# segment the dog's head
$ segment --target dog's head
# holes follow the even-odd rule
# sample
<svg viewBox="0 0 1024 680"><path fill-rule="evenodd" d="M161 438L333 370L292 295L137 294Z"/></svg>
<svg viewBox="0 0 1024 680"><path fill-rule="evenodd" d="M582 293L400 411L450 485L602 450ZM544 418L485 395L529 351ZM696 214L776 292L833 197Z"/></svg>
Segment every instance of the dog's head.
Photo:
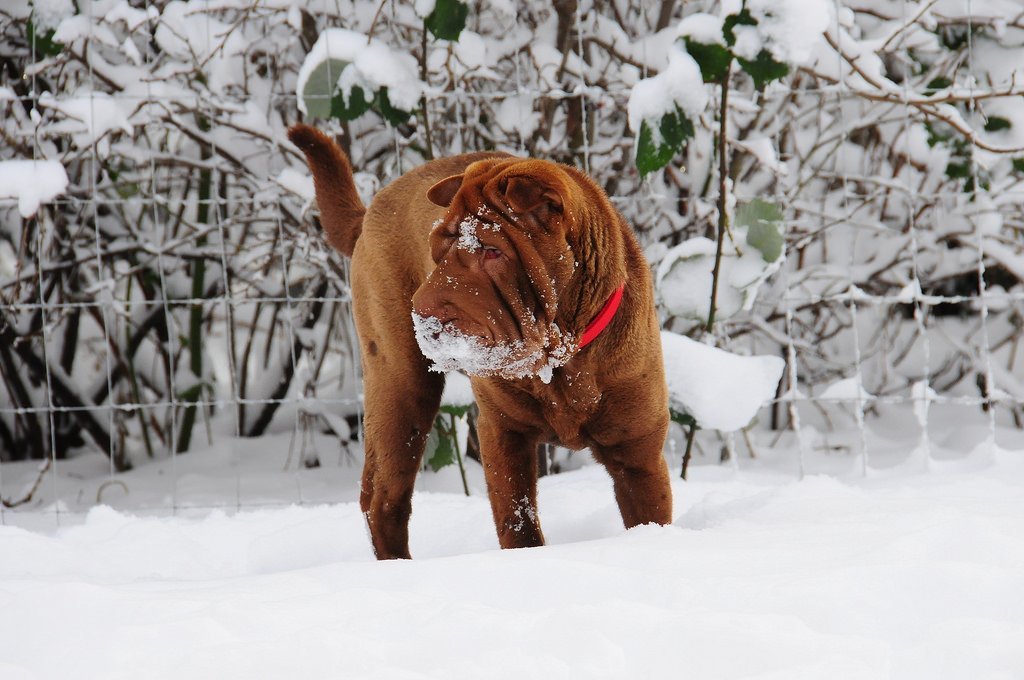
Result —
<svg viewBox="0 0 1024 680"><path fill-rule="evenodd" d="M592 239L580 238L594 210L586 204L596 189L570 168L541 160L499 159L473 162L463 174L439 181L426 194L433 203L449 208L445 216L434 224L430 236L431 255L437 266L413 297L413 319L420 348L437 370L462 370L471 375L516 378L536 375L547 381L553 369L565 363L575 352L578 330L575 317L581 312L578 292L593 264Z"/></svg>

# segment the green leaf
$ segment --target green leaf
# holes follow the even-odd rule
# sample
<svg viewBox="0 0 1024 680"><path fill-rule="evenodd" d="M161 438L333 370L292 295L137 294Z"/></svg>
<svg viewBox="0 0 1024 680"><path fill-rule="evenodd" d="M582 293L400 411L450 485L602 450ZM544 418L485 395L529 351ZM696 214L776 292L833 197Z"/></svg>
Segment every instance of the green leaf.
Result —
<svg viewBox="0 0 1024 680"><path fill-rule="evenodd" d="M1024 157L1018 157L1012 159L1012 167L1014 171L1020 173L1024 173Z"/></svg>
<svg viewBox="0 0 1024 680"><path fill-rule="evenodd" d="M737 208L736 217L737 226L747 226L746 243L760 252L765 262L771 263L776 261L782 255L784 240L781 229L783 218L781 211L776 205L759 199L755 199Z"/></svg>
<svg viewBox="0 0 1024 680"><path fill-rule="evenodd" d="M449 465L455 463L454 449L452 437L454 435L439 425L434 428L437 434L437 445L427 463L431 470L436 472Z"/></svg>
<svg viewBox="0 0 1024 680"><path fill-rule="evenodd" d="M699 429L699 426L693 416L683 411L679 411L670 407L670 419L680 425L687 428L691 428L691 427Z"/></svg>
<svg viewBox="0 0 1024 680"><path fill-rule="evenodd" d="M925 94L930 95L935 93L936 91L945 89L951 87L953 83L950 79L944 76L940 76L927 83L925 90Z"/></svg>
<svg viewBox="0 0 1024 680"><path fill-rule="evenodd" d="M751 61L737 57L740 67L753 78L756 88L760 90L769 82L782 78L789 73L789 66L775 60L767 50L762 49L758 54L755 60Z"/></svg>
<svg viewBox="0 0 1024 680"><path fill-rule="evenodd" d="M411 115L411 113L395 107L390 102L386 88L382 88L379 92L374 102L375 107L388 122L396 126L401 124L407 121Z"/></svg>
<svg viewBox="0 0 1024 680"><path fill-rule="evenodd" d="M30 49L34 49L36 55L41 55L45 57L53 57L59 55L65 46L61 43L53 41L53 37L56 32L53 28L45 33L38 33L33 22L30 17L27 23L27 32L30 37L31 45Z"/></svg>
<svg viewBox="0 0 1024 680"><path fill-rule="evenodd" d="M723 22L723 34L727 43L731 48L735 43L735 36L733 28L737 25L745 25L756 26L757 22L752 16L748 9L744 8L737 14L728 15Z"/></svg>
<svg viewBox="0 0 1024 680"><path fill-rule="evenodd" d="M660 138L656 140L653 132L646 120L642 122L638 142L636 165L642 175L646 175L665 166L677 153L682 150L684 141L694 135L694 125L683 113L677 105L674 112L665 113L659 124Z"/></svg>
<svg viewBox="0 0 1024 680"><path fill-rule="evenodd" d="M925 124L925 128L928 134L927 143L930 148L934 148L937 144L947 142L952 138L952 134L948 133L943 133L930 123L926 122Z"/></svg>
<svg viewBox="0 0 1024 680"><path fill-rule="evenodd" d="M371 108L372 100L367 100L364 92L362 88L358 86L353 86L349 94L347 103L342 92L339 92L331 98L330 103L329 116L335 118L342 120L354 120Z"/></svg>
<svg viewBox="0 0 1024 680"><path fill-rule="evenodd" d="M778 224L783 221L783 216L780 208L773 203L768 202L761 199L754 199L738 207L735 218L737 225L748 227L759 223Z"/></svg>
<svg viewBox="0 0 1024 680"><path fill-rule="evenodd" d="M309 116L318 118L339 117L333 113L335 95L337 88L337 81L343 70L348 66L350 62L334 59L328 59L318 64L310 75L301 94Z"/></svg>
<svg viewBox="0 0 1024 680"><path fill-rule="evenodd" d="M961 179L970 177L970 163L967 161L959 163L948 163L944 173L951 179Z"/></svg>
<svg viewBox="0 0 1024 680"><path fill-rule="evenodd" d="M789 66L775 60L767 50L762 49L754 59L750 60L740 57L736 57L742 69L748 73L753 79L757 88L762 89L764 85L773 80L779 79L789 74ZM723 22L723 35L731 48L736 42L734 28L738 25L757 26L757 21L745 7L737 14L727 16Z"/></svg>
<svg viewBox="0 0 1024 680"><path fill-rule="evenodd" d="M989 118L984 127L984 130L988 132L994 132L1009 129L1012 127L1011 122L1005 118L993 116Z"/></svg>
<svg viewBox="0 0 1024 680"><path fill-rule="evenodd" d="M460 33L465 27L469 9L467 4L458 0L437 0L434 9L425 19L425 26L436 38L453 41L458 40Z"/></svg>
<svg viewBox="0 0 1024 680"><path fill-rule="evenodd" d="M713 82L721 80L726 72L732 60L732 56L728 49L721 45L715 44L705 44L694 41L687 37L683 37L685 49L697 63L700 68L704 82Z"/></svg>
<svg viewBox="0 0 1024 680"><path fill-rule="evenodd" d="M351 89L347 101L341 91L332 97L329 115L340 120L354 120L372 108L393 125L398 125L407 121L412 114L391 105L386 88L382 88L373 97L368 99L364 90L359 85L354 85Z"/></svg>
<svg viewBox="0 0 1024 680"><path fill-rule="evenodd" d="M440 407L440 412L454 416L458 418L464 417L472 407L472 404L462 405L445 404Z"/></svg>

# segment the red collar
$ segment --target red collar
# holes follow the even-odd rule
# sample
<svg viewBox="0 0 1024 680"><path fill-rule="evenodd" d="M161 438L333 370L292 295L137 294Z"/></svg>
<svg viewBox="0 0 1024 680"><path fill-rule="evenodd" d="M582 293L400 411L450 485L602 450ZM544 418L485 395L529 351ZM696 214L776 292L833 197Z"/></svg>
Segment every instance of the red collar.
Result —
<svg viewBox="0 0 1024 680"><path fill-rule="evenodd" d="M625 287L624 283L614 291L596 316L585 328L578 345L578 350L583 348L595 339L607 326L614 316L619 306Z"/></svg>

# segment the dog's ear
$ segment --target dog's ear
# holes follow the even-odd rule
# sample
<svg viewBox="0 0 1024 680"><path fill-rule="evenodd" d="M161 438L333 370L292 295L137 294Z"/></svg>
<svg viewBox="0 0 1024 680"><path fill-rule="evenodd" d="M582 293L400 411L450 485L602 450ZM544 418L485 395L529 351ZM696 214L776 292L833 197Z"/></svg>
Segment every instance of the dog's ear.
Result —
<svg viewBox="0 0 1024 680"><path fill-rule="evenodd" d="M562 197L558 190L537 177L530 175L509 176L503 189L506 202L516 213L533 213L542 221L546 220L552 213L559 214L563 212L564 205Z"/></svg>
<svg viewBox="0 0 1024 680"><path fill-rule="evenodd" d="M446 178L440 181L431 187L427 192L427 198L436 205L443 207L449 207L455 195L463 183L464 175L457 175Z"/></svg>

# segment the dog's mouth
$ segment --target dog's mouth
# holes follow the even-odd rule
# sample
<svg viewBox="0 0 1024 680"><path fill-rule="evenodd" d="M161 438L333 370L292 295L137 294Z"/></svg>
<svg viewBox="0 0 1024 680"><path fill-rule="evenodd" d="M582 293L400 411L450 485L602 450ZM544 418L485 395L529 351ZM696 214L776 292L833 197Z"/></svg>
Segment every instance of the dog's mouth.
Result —
<svg viewBox="0 0 1024 680"><path fill-rule="evenodd" d="M441 372L462 371L471 376L498 376L511 379L538 376L550 379L550 370L545 371L548 365L546 353L542 347L532 346L522 340L499 341L467 334L451 323L446 323L435 317L423 316L413 312L412 317L416 339L423 355L432 362L430 370Z"/></svg>

